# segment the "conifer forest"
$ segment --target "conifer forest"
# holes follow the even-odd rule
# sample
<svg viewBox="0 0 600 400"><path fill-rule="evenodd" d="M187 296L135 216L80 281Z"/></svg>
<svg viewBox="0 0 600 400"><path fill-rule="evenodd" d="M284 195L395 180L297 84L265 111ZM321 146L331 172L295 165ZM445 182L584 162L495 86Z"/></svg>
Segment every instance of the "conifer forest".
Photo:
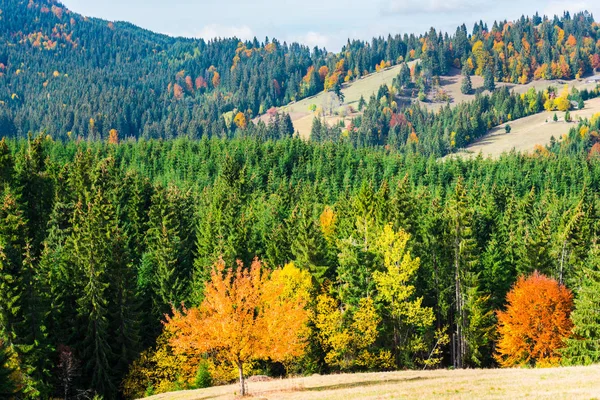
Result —
<svg viewBox="0 0 600 400"><path fill-rule="evenodd" d="M582 79L600 70L600 26L589 13L523 17L444 32L435 31L348 41L339 53L271 39L185 39L158 34L124 22L110 22L77 14L56 0L1 0L0 13L0 399L134 399L160 393L240 382L252 375L285 376L413 369L535 367L600 363L600 113L571 122L569 133L527 152L512 151L499 157L454 157L454 153L486 135L494 127L544 112L564 114L600 96L600 87L568 90L561 82ZM398 77L361 100L351 124L329 124L315 116L309 139L298 137L292 116L279 108L325 91L340 96L343 87L391 66L400 66ZM420 96L453 70L461 71L461 90L474 98L432 111ZM542 80L556 82L520 93L510 88ZM474 90L470 78L483 77L485 90Z"/></svg>

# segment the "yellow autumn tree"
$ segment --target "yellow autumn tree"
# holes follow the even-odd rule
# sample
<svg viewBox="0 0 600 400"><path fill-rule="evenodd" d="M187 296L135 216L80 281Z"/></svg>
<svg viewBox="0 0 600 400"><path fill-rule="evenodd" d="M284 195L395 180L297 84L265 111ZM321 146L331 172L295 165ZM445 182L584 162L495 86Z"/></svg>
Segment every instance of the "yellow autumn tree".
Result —
<svg viewBox="0 0 600 400"><path fill-rule="evenodd" d="M246 129L247 125L247 120L245 114L241 112L238 112L235 117L234 120L235 125L239 128L242 129Z"/></svg>
<svg viewBox="0 0 600 400"><path fill-rule="evenodd" d="M414 285L417 272L420 266L420 259L412 257L406 247L411 235L403 231L395 232L389 223L384 228L377 241L376 248L383 256L385 271L376 271L373 275L377 290L376 299L385 306L394 323L394 345L398 353L403 352L414 353L426 351L426 344L422 335L418 334L417 329L433 327L434 317L432 308L422 306L422 298L414 296L416 289Z"/></svg>
<svg viewBox="0 0 600 400"><path fill-rule="evenodd" d="M325 237L330 238L335 230L336 215L332 208L328 206L326 206L320 216L320 221L321 229Z"/></svg>
<svg viewBox="0 0 600 400"><path fill-rule="evenodd" d="M560 95L554 99L554 109L558 110L559 111L567 111L571 108L571 104L568 98L569 94L569 89L568 85L565 85Z"/></svg>
<svg viewBox="0 0 600 400"><path fill-rule="evenodd" d="M308 301L307 288L310 284L308 273L301 273L291 264L282 269L269 274L263 269L260 261L255 260L249 268L245 268L241 262L234 268L227 269L223 261L217 263L206 286L203 301L198 308L184 309L180 312L174 309L174 315L168 319L165 328L172 336L169 342L176 354L184 354L189 357L202 355L210 351L216 359L236 367L239 374L240 394L245 396L244 364L256 360L270 360L284 363L303 354L306 343L306 325L308 318L306 307Z"/></svg>
<svg viewBox="0 0 600 400"><path fill-rule="evenodd" d="M316 310L313 321L317 330L317 336L321 347L325 352L325 362L331 367L344 371L358 369L392 369L394 365L391 353L387 350L375 349L374 345L378 337L378 328L381 322L381 318L377 312L372 298L363 298L356 309L344 309L337 300L325 293L317 297Z"/></svg>
<svg viewBox="0 0 600 400"><path fill-rule="evenodd" d="M171 335L170 331L164 331L157 339L155 348L149 349L143 352L138 359L133 362L129 368L128 373L123 382L123 393L125 397L130 399L139 398L154 394L163 393L173 390L178 383L184 386L192 381L195 372L194 367L198 365L198 358L191 359L184 354L175 354L169 343Z"/></svg>

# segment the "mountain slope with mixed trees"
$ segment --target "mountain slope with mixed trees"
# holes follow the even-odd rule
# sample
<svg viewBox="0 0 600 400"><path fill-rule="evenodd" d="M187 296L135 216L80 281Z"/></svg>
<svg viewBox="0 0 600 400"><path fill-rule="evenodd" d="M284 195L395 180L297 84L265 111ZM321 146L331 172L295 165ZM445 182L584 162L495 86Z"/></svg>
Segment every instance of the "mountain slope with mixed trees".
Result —
<svg viewBox="0 0 600 400"><path fill-rule="evenodd" d="M18 398L138 398L148 394L234 381L238 373L280 375L444 367L535 366L600 362L596 289L600 267L600 115L577 123L566 136L528 155L510 153L495 161L481 159L440 161L436 158L484 134L491 125L546 109L569 109L572 100L598 96L598 90L574 93L554 89L517 95L504 88L466 103L433 114L417 104L404 108L395 103L394 90L425 86L452 65L462 66L467 73L495 73L498 80L523 81L539 77L568 78L594 69L599 50L598 27L587 13L551 19L524 18L513 23L476 24L471 36L463 26L453 35L400 36L348 43L339 55L273 40L243 42L233 39L210 41L166 37L127 24L80 17L56 2L7 0L0 3L0 174L0 396ZM246 266L261 264L265 275L254 282L275 291L263 295L285 310L280 280L290 284L304 279L307 325L302 327L304 354L291 361L267 352L223 359L223 343L195 343L183 336L189 316L202 320L198 307L212 300L207 282L221 282L212 271L217 262L232 272L238 260ZM336 93L340 84L387 65L421 58L414 70L403 68L393 88L383 87L368 101L350 127L319 127L308 142L295 138L289 117L275 114L270 125L248 122L255 114L324 89ZM247 284L246 291L261 308L247 313L250 320L273 312ZM516 309L521 325L515 330L509 322ZM237 322L234 300L229 321ZM195 325L187 333L201 337ZM529 329L554 325L557 329Z"/></svg>
<svg viewBox="0 0 600 400"><path fill-rule="evenodd" d="M87 18L70 11L56 0L4 0L0 6L0 131L7 137L24 137L27 133L44 130L56 138L108 138L112 129L122 137L169 138L183 135L193 138L205 136L231 137L248 122L235 123L232 114L243 113L245 121L270 109L324 90L337 91L341 85L383 67L421 58L421 70L411 74L417 86L425 85L454 66L482 76L493 75L497 81L524 83L533 79L572 78L583 75L600 66L600 28L587 13L550 18L524 17L514 22L497 22L490 28L481 22L474 25L471 33L463 24L452 36L432 30L423 35L400 35L376 38L369 42L350 40L338 55L319 48L310 49L297 43L289 44L267 39L242 42L235 38L212 40L174 38L150 32L126 23Z"/></svg>

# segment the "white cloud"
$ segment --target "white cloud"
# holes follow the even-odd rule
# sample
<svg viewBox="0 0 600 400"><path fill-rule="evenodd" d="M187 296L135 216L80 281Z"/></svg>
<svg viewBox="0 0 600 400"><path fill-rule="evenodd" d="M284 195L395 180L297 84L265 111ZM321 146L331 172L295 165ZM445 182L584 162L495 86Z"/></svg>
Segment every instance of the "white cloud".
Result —
<svg viewBox="0 0 600 400"><path fill-rule="evenodd" d="M572 13L583 11L597 12L599 9L597 2L581 1L559 1L553 0L547 5L543 11L543 14L551 17L555 15L562 16L565 11Z"/></svg>
<svg viewBox="0 0 600 400"><path fill-rule="evenodd" d="M297 42L305 45L311 48L317 46L321 48L325 47L328 48L332 44L331 39L329 36L317 32L311 31L302 35L291 37L289 41L292 42Z"/></svg>
<svg viewBox="0 0 600 400"><path fill-rule="evenodd" d="M471 11L482 8L486 4L486 0L388 0L383 3L382 12L385 14L393 13L394 14L410 14L433 13Z"/></svg>
<svg viewBox="0 0 600 400"><path fill-rule="evenodd" d="M199 31L189 36L200 38L207 40L210 40L216 38L225 38L236 37L242 40L252 40L255 36L255 35L252 29L246 25L238 26L231 26L216 24L210 24L205 26Z"/></svg>

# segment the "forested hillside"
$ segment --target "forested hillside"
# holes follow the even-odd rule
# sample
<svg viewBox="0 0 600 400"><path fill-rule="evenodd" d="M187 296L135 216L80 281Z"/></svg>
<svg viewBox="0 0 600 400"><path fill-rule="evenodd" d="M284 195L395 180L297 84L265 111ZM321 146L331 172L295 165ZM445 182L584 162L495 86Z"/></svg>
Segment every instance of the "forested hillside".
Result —
<svg viewBox="0 0 600 400"><path fill-rule="evenodd" d="M161 323L173 306L193 307L201 303L204 285L216 260L229 267L238 259L248 265L257 256L269 270L290 263L310 274L311 307L316 314L310 328L308 353L285 368L302 373L410 368L427 366L494 366L495 311L505 307L505 295L518 278L538 270L577 291L586 286L598 263L600 164L592 138L598 136L600 118L575 128L566 139L531 156L512 154L498 160L441 161L342 144L309 143L299 140L218 139L126 142L119 144L88 142L60 144L42 135L32 140L0 141L0 294L3 301L0 318L12 356L15 378L30 399L88 390L113 399L120 391L130 397L193 386L199 363L175 355ZM226 364L209 358L212 383L226 382L234 378ZM248 372L283 373L281 364L265 362L246 366ZM405 287L399 304L386 300L396 289L384 285L386 276ZM463 347L459 356L450 349L449 340L458 329ZM393 276L393 258L411 266L406 275ZM573 354L596 357L576 347ZM389 254L385 242L397 250Z"/></svg>
<svg viewBox="0 0 600 400"><path fill-rule="evenodd" d="M348 42L339 54L269 39L248 41L171 38L124 23L83 17L50 0L3 0L0 9L0 397L35 398L132 398L168 391L230 382L251 374L281 375L447 367L537 366L600 363L598 296L600 284L600 115L573 123L571 132L528 154L507 153L495 161L478 157L468 160L438 158L474 141L494 126L546 110L566 113L600 94L600 88L549 87L517 94L495 82L524 83L534 79L576 79L600 67L600 28L588 13L549 18L535 17L460 28L452 35L435 32ZM273 108L324 91L339 99L341 85L395 64L401 64L396 81L358 104L351 123L330 126L316 118L309 141L295 137L291 118ZM478 93L472 101L429 111L422 103L425 92L453 67L462 68L466 93L472 74L484 76L486 93ZM234 327L244 317L255 330L241 336ZM270 114L269 123L251 121L254 115Z"/></svg>
<svg viewBox="0 0 600 400"><path fill-rule="evenodd" d="M471 33L463 24L452 36L433 30L421 36L404 34L374 39L370 42L351 40L338 54L268 39L242 42L235 38L210 41L169 37L143 30L130 24L83 17L71 12L58 2L42 0L4 0L0 7L0 132L7 137L24 137L28 133L44 130L55 138L108 138L112 129L121 137L168 138L185 135L191 138L210 137L233 137L236 131L245 128L249 119L270 109L324 90L339 92L340 85L387 66L417 59L421 60L420 69L411 73L416 89L422 89L453 66L497 81L524 83L533 79L572 78L583 75L600 66L600 44L599 27L587 13L550 18L535 17L494 23L491 28L482 23L475 24ZM398 111L398 105L388 104L390 111Z"/></svg>

